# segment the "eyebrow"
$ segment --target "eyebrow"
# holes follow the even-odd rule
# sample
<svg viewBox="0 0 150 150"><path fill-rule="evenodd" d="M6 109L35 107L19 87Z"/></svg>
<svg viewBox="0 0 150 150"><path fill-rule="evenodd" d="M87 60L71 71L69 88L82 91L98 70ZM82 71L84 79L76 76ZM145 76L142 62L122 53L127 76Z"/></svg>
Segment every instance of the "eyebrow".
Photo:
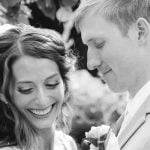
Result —
<svg viewBox="0 0 150 150"><path fill-rule="evenodd" d="M83 44L86 44L94 40L91 38L89 39L88 39L85 41L83 41Z"/></svg>
<svg viewBox="0 0 150 150"><path fill-rule="evenodd" d="M94 42L98 40L99 41L103 41L105 39L98 37L92 37L94 38L90 38L85 41L87 43Z"/></svg>
<svg viewBox="0 0 150 150"><path fill-rule="evenodd" d="M60 75L58 73L54 73L54 74L46 78L46 80L48 80L56 77Z"/></svg>
<svg viewBox="0 0 150 150"><path fill-rule="evenodd" d="M55 73L53 74L45 79L45 80L49 80L54 78L60 75L57 73ZM28 84L33 82L31 81L27 81L29 80L25 81L18 81L17 84Z"/></svg>
<svg viewBox="0 0 150 150"><path fill-rule="evenodd" d="M95 40L96 39L93 39L91 38L87 40L87 42L91 42Z"/></svg>

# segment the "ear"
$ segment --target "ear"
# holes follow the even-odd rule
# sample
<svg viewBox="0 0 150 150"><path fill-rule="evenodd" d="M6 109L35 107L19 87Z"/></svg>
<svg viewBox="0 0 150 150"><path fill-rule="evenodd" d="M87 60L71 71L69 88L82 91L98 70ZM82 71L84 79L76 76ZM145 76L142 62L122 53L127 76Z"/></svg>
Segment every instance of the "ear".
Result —
<svg viewBox="0 0 150 150"><path fill-rule="evenodd" d="M146 41L148 36L149 36L150 32L150 25L146 19L142 18L138 18L138 20L136 22L137 27L138 31L138 40L140 43L144 43Z"/></svg>
<svg viewBox="0 0 150 150"><path fill-rule="evenodd" d="M0 100L6 104L8 104L8 103L3 93L0 93Z"/></svg>

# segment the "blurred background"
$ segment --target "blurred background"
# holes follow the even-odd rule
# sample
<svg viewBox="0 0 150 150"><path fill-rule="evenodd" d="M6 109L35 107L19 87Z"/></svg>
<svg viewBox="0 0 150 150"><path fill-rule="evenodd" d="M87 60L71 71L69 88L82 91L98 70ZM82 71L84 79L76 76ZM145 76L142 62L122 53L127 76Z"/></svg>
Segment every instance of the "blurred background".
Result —
<svg viewBox="0 0 150 150"><path fill-rule="evenodd" d="M89 131L92 126L97 126L103 124L113 125L125 109L126 103L126 93L118 94L112 93L105 83L101 81L97 78L97 70L90 71L87 69L86 62L86 57L87 47L82 43L80 33L77 32L74 26L72 19L72 15L78 6L81 0L0 0L0 25L8 23L14 24L21 23L29 24L36 27L46 28L55 30L62 34L63 38L67 44L66 43L66 47L69 51L70 48L77 57L77 67L76 71L70 74L70 84L71 90L73 97L70 101L73 108L74 113L72 127L70 134L75 140L78 145L78 148L81 149L81 144L82 140L85 136L85 132Z"/></svg>

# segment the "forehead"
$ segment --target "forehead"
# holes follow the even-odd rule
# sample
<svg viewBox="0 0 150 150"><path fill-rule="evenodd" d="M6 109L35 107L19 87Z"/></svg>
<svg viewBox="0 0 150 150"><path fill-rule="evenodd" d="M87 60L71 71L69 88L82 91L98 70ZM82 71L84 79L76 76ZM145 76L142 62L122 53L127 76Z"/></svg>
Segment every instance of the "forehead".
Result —
<svg viewBox="0 0 150 150"><path fill-rule="evenodd" d="M20 58L13 64L12 68L13 74L16 80L36 80L42 78L40 79L46 78L54 74L59 74L59 70L57 64L53 61L48 59L38 58L31 57L27 56L24 56Z"/></svg>
<svg viewBox="0 0 150 150"><path fill-rule="evenodd" d="M107 20L100 14L98 12L98 14L94 12L88 12L82 19L79 24L79 26L81 33L82 39L84 43L87 43L92 40L90 39L103 38L109 38L109 35L113 36L111 35L115 34L115 36L118 32L120 35L120 31L118 27L118 26Z"/></svg>

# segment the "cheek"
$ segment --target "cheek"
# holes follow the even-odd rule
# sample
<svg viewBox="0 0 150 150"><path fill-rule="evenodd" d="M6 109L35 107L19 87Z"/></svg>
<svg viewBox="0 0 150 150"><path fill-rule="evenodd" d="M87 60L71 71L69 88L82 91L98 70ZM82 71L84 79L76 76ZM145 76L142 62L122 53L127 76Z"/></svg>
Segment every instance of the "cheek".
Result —
<svg viewBox="0 0 150 150"><path fill-rule="evenodd" d="M18 93L14 92L13 100L15 105L16 105L18 109L25 108L28 104L31 98L29 97L31 96L24 96Z"/></svg>
<svg viewBox="0 0 150 150"><path fill-rule="evenodd" d="M63 102L65 94L63 93L65 93L63 88L59 87L61 88L59 88L55 91L55 95L59 101Z"/></svg>
<svg viewBox="0 0 150 150"><path fill-rule="evenodd" d="M117 72L125 67L126 63L127 60L129 60L125 58L125 54L124 56L122 52L121 55L119 52L115 52L110 50L110 51L104 54L103 57L104 62L106 62L106 64L112 68L116 73L117 70Z"/></svg>
<svg viewBox="0 0 150 150"><path fill-rule="evenodd" d="M65 88L63 83L62 82L56 90L55 89L55 94L54 95L57 99L59 101L63 103L65 95Z"/></svg>

